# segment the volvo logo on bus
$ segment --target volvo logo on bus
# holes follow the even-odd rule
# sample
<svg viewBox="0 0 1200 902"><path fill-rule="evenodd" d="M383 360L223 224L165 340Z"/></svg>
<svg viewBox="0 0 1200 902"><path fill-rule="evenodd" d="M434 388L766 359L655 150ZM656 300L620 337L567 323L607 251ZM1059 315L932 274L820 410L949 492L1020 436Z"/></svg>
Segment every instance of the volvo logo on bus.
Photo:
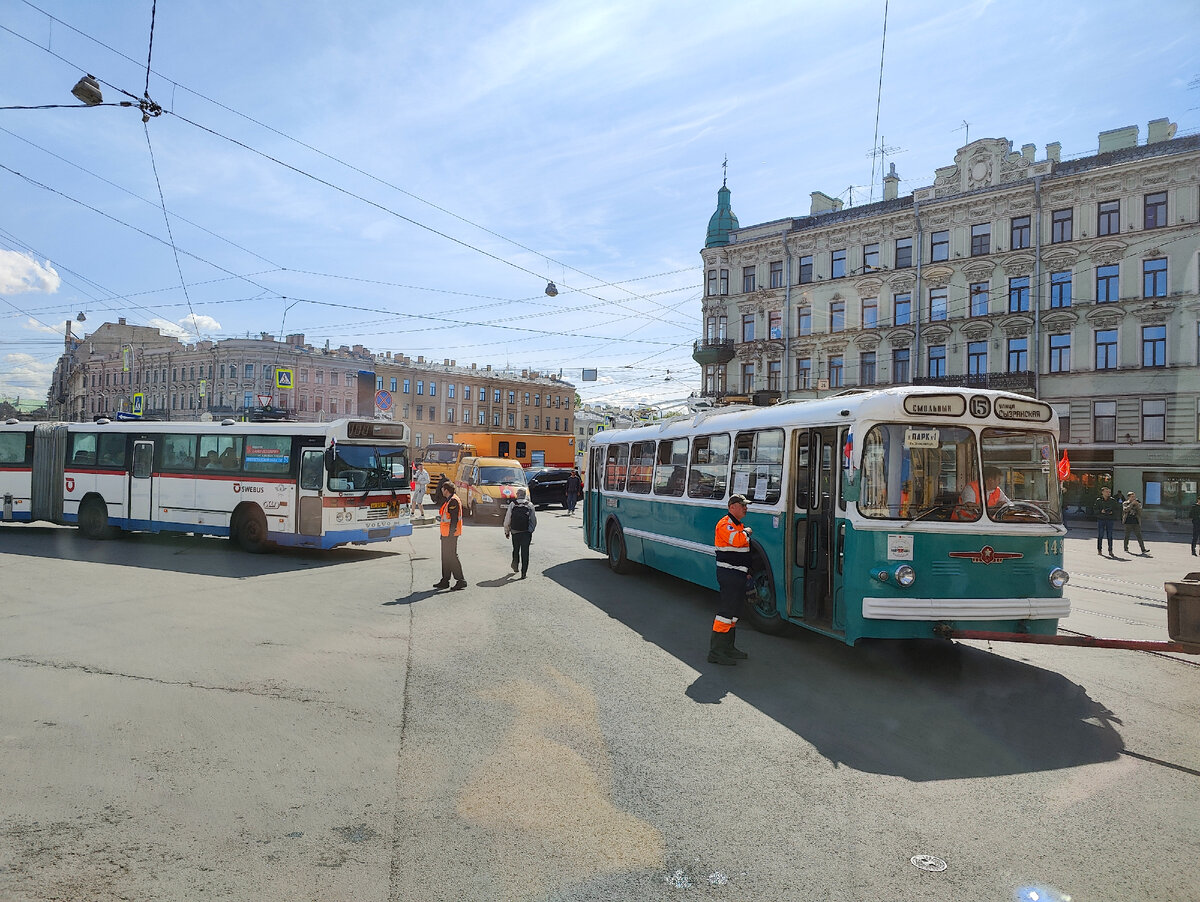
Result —
<svg viewBox="0 0 1200 902"><path fill-rule="evenodd" d="M979 551L971 552L949 552L948 556L952 558L959 558L968 559L975 563L989 564L1000 563L1008 559L1018 559L1023 557L1023 553L997 552L991 545L985 545Z"/></svg>

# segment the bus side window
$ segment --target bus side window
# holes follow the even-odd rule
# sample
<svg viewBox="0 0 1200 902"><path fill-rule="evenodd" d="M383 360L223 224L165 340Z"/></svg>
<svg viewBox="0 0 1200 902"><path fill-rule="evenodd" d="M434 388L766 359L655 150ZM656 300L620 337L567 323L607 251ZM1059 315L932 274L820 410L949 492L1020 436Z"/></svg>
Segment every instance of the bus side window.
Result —
<svg viewBox="0 0 1200 902"><path fill-rule="evenodd" d="M125 467L126 435L121 433L99 435L97 466L108 468L121 468Z"/></svg>
<svg viewBox="0 0 1200 902"><path fill-rule="evenodd" d="M93 433L73 433L72 438L72 450L69 459L71 464L75 466L94 466L96 459L97 434Z"/></svg>
<svg viewBox="0 0 1200 902"><path fill-rule="evenodd" d="M810 440L808 431L804 431L797 434L795 451L796 457L796 510L805 510L809 509L810 474L809 459L810 449L809 445Z"/></svg>
<svg viewBox="0 0 1200 902"><path fill-rule="evenodd" d="M162 456L164 468L173 470L192 469L195 465L197 436L187 434L165 434L163 438L163 449Z"/></svg>
<svg viewBox="0 0 1200 902"><path fill-rule="evenodd" d="M658 445L657 462L654 479L654 494L678 497L683 496L686 486L686 470L688 455L688 439L661 440Z"/></svg>
<svg viewBox="0 0 1200 902"><path fill-rule="evenodd" d="M605 489L609 491L623 491L625 487L626 476L628 465L630 446L626 444L609 445L605 470Z"/></svg>
<svg viewBox="0 0 1200 902"><path fill-rule="evenodd" d="M698 437L694 440L692 448L691 469L689 474L688 497L720 499L725 497L728 479L731 441L727 433Z"/></svg>

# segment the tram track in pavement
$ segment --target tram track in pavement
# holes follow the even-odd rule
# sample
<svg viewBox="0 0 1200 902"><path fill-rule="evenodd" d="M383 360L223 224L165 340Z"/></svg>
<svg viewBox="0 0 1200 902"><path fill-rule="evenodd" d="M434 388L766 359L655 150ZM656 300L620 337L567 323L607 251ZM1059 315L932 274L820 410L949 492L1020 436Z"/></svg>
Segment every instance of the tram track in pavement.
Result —
<svg viewBox="0 0 1200 902"><path fill-rule="evenodd" d="M1157 592L1160 586L1098 574L1088 574L1083 577L1072 577L1072 585L1088 591L1131 599L1140 606L1166 610L1168 604L1151 596L1094 585L1087 585L1088 581L1113 584ZM1114 621L1133 626L1155 627L1159 625L1144 621L1073 606L1073 610L1079 613ZM1200 660L1193 660L1167 652L1140 650L1136 653L1160 657L1191 667L1200 667ZM1091 638L1097 638L1090 634L1059 626L1060 633Z"/></svg>

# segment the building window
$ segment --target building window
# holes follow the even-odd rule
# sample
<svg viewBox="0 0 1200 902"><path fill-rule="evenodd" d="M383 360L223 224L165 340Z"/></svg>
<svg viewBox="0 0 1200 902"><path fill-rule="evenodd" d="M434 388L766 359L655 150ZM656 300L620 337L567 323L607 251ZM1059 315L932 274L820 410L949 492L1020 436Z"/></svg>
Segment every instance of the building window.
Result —
<svg viewBox="0 0 1200 902"><path fill-rule="evenodd" d="M754 389L755 364L751 363L742 364L742 382L741 389L744 394L750 394Z"/></svg>
<svg viewBox="0 0 1200 902"><path fill-rule="evenodd" d="M876 381L876 352L863 352L860 357L860 384L865 386L874 385Z"/></svg>
<svg viewBox="0 0 1200 902"><path fill-rule="evenodd" d="M424 384L423 380L418 380L416 384L416 395L424 395Z"/></svg>
<svg viewBox="0 0 1200 902"><path fill-rule="evenodd" d="M1120 234L1120 203L1117 199L1098 203L1098 235L1102 236Z"/></svg>
<svg viewBox="0 0 1200 902"><path fill-rule="evenodd" d="M1144 225L1146 229L1158 228L1167 225L1167 192L1157 192L1145 195L1144 200Z"/></svg>
<svg viewBox="0 0 1200 902"><path fill-rule="evenodd" d="M720 294L726 297L729 293L729 270L723 267L720 271Z"/></svg>
<svg viewBox="0 0 1200 902"><path fill-rule="evenodd" d="M1094 442L1114 442L1116 438L1116 401L1095 401L1093 407Z"/></svg>
<svg viewBox="0 0 1200 902"><path fill-rule="evenodd" d="M1030 310L1029 280L1028 276L1009 279L1009 298L1008 313L1026 312Z"/></svg>
<svg viewBox="0 0 1200 902"><path fill-rule="evenodd" d="M501 403L501 396L502 390L498 388L493 390L493 401L497 404Z"/></svg>
<svg viewBox="0 0 1200 902"><path fill-rule="evenodd" d="M878 298L863 298L861 302L862 312L862 328L867 329L875 329L878 325Z"/></svg>
<svg viewBox="0 0 1200 902"><path fill-rule="evenodd" d="M463 424L468 426L471 422L471 412L469 408L463 408ZM482 422L479 423L482 425Z"/></svg>
<svg viewBox="0 0 1200 902"><path fill-rule="evenodd" d="M941 378L946 376L946 345L934 345L929 348L928 352L927 375L931 378Z"/></svg>
<svg viewBox="0 0 1200 902"><path fill-rule="evenodd" d="M768 361L767 386L768 390L775 391L780 390L781 362L776 360Z"/></svg>
<svg viewBox="0 0 1200 902"><path fill-rule="evenodd" d="M838 388L843 387L844 381L844 358L841 356L831 356L829 362L829 383L831 388Z"/></svg>
<svg viewBox="0 0 1200 902"><path fill-rule="evenodd" d="M755 340L755 314L744 314L742 318L742 342L749 342Z"/></svg>
<svg viewBox="0 0 1200 902"><path fill-rule="evenodd" d="M421 405L417 405L415 410L416 414L416 420L423 420L424 407Z"/></svg>
<svg viewBox="0 0 1200 902"><path fill-rule="evenodd" d="M402 384L402 391L405 395L410 393L410 379L403 379Z"/></svg>
<svg viewBox="0 0 1200 902"><path fill-rule="evenodd" d="M872 243L863 246L863 268L864 272L870 272L879 269L879 243Z"/></svg>
<svg viewBox="0 0 1200 902"><path fill-rule="evenodd" d="M946 288L935 288L930 290L929 294L930 308L930 321L943 321L947 319L948 315L948 293Z"/></svg>
<svg viewBox="0 0 1200 902"><path fill-rule="evenodd" d="M770 288L780 288L784 286L784 282L783 261L772 261L769 266L770 280Z"/></svg>
<svg viewBox="0 0 1200 902"><path fill-rule="evenodd" d="M541 407L541 398L540 394L534 394L534 407Z"/></svg>
<svg viewBox="0 0 1200 902"><path fill-rule="evenodd" d="M1051 243L1057 243L1071 241L1073 237L1073 209L1052 210Z"/></svg>
<svg viewBox="0 0 1200 902"><path fill-rule="evenodd" d="M1049 336L1049 372L1054 373L1065 373L1070 371L1070 355L1071 337L1069 333L1053 334Z"/></svg>
<svg viewBox="0 0 1200 902"><path fill-rule="evenodd" d="M437 416L436 407L430 405L429 410L428 418L430 422L437 422Z"/></svg>
<svg viewBox="0 0 1200 902"><path fill-rule="evenodd" d="M930 256L930 262L938 262L948 260L949 254L949 230L943 230L931 233Z"/></svg>
<svg viewBox="0 0 1200 902"><path fill-rule="evenodd" d="M747 266L743 268L743 284L742 291L745 293L753 292L755 289L755 266Z"/></svg>
<svg viewBox="0 0 1200 902"><path fill-rule="evenodd" d="M529 392L525 392L523 397L523 401L525 406L529 406L530 404L531 397Z"/></svg>
<svg viewBox="0 0 1200 902"><path fill-rule="evenodd" d="M509 428L515 428L515 413L509 412L507 415L507 424Z"/></svg>
<svg viewBox="0 0 1200 902"><path fill-rule="evenodd" d="M811 334L812 328L812 321L811 308L807 307L801 307L798 312L798 334L802 336Z"/></svg>
<svg viewBox="0 0 1200 902"><path fill-rule="evenodd" d="M390 380L390 391L394 393L397 391L397 379L393 377ZM380 383L379 387L382 388L382 386Z"/></svg>
<svg viewBox="0 0 1200 902"><path fill-rule="evenodd" d="M911 316L911 295L907 293L894 295L893 325L909 325Z"/></svg>
<svg viewBox="0 0 1200 902"><path fill-rule="evenodd" d="M494 411L492 415L494 427L501 427L501 411Z"/></svg>
<svg viewBox="0 0 1200 902"><path fill-rule="evenodd" d="M1050 278L1050 308L1063 308L1071 306L1072 286L1072 274L1068 271L1063 272L1051 273Z"/></svg>
<svg viewBox="0 0 1200 902"><path fill-rule="evenodd" d="M1030 247L1030 227L1031 219L1029 215L1011 218L1010 250L1013 250Z"/></svg>
<svg viewBox="0 0 1200 902"><path fill-rule="evenodd" d="M1095 330L1095 370L1117 369L1117 330Z"/></svg>
<svg viewBox="0 0 1200 902"><path fill-rule="evenodd" d="M466 402L471 400L471 387L468 385L463 385L463 398Z"/></svg>
<svg viewBox="0 0 1200 902"><path fill-rule="evenodd" d="M846 274L846 258L847 253L845 249L831 251L831 278L843 278Z"/></svg>
<svg viewBox="0 0 1200 902"><path fill-rule="evenodd" d="M324 384L324 370L315 370L315 380L316 384L320 385Z"/></svg>
<svg viewBox="0 0 1200 902"><path fill-rule="evenodd" d="M1167 297L1167 258L1155 258L1143 261L1143 279L1144 297Z"/></svg>
<svg viewBox="0 0 1200 902"><path fill-rule="evenodd" d="M813 255L806 255L799 258L799 283L804 284L813 282Z"/></svg>
<svg viewBox="0 0 1200 902"><path fill-rule="evenodd" d="M1026 371L1028 367L1028 339L1024 338L1008 339L1008 372L1013 373Z"/></svg>
<svg viewBox="0 0 1200 902"><path fill-rule="evenodd" d="M974 376L984 376L988 371L987 356L988 346L986 341L974 341L968 343L967 352L968 374Z"/></svg>
<svg viewBox="0 0 1200 902"><path fill-rule="evenodd" d="M830 309L829 313L830 319L830 332L837 332L844 331L845 327L845 300L836 300L830 302Z"/></svg>
<svg viewBox="0 0 1200 902"><path fill-rule="evenodd" d="M987 316L989 311L990 287L989 282L980 282L969 285L970 317L976 317Z"/></svg>
<svg viewBox="0 0 1200 902"><path fill-rule="evenodd" d="M431 380L429 383L429 397L436 397L436 381ZM336 385L336 382L332 383Z"/></svg>
<svg viewBox="0 0 1200 902"><path fill-rule="evenodd" d="M449 399L455 399L455 391L456 387L454 383L448 383L447 388L447 395Z"/></svg>
<svg viewBox="0 0 1200 902"><path fill-rule="evenodd" d="M512 405L516 403L516 394L515 390L509 390L507 394L508 396L508 404Z"/></svg>
<svg viewBox="0 0 1200 902"><path fill-rule="evenodd" d="M972 225L971 236L971 257L985 255L990 253L990 223Z"/></svg>
<svg viewBox="0 0 1200 902"><path fill-rule="evenodd" d="M899 384L907 383L910 378L910 349L894 349L892 362L893 364L892 383Z"/></svg>
<svg viewBox="0 0 1200 902"><path fill-rule="evenodd" d="M336 386L340 383L338 377L339 375L337 371L331 371L330 376L330 386ZM332 413L332 407L331 410Z"/></svg>
<svg viewBox="0 0 1200 902"><path fill-rule="evenodd" d="M1155 325L1142 327L1142 367L1166 367L1166 325Z"/></svg>
<svg viewBox="0 0 1200 902"><path fill-rule="evenodd" d="M896 239L895 244L895 268L907 268L912 266L912 237Z"/></svg>
<svg viewBox="0 0 1200 902"><path fill-rule="evenodd" d="M1141 411L1142 441L1151 442L1165 442L1165 426L1166 404L1165 399L1144 399L1141 403Z"/></svg>
<svg viewBox="0 0 1200 902"><path fill-rule="evenodd" d="M446 410L446 419L447 423L453 424L455 420L455 411L453 406L449 406Z"/></svg>
<svg viewBox="0 0 1200 902"><path fill-rule="evenodd" d="M808 390L811 386L811 358L798 358L796 367L797 373L797 388L800 390Z"/></svg>
<svg viewBox="0 0 1200 902"><path fill-rule="evenodd" d="M249 379L253 378L254 372L254 364L246 364L244 371L245 378Z"/></svg>
<svg viewBox="0 0 1200 902"><path fill-rule="evenodd" d="M1097 303L1117 302L1120 298L1119 289L1119 265L1114 264L1097 267L1096 272L1096 297Z"/></svg>
<svg viewBox="0 0 1200 902"><path fill-rule="evenodd" d="M716 296L717 292L717 272L714 268L708 271L707 294L709 296Z"/></svg>
<svg viewBox="0 0 1200 902"><path fill-rule="evenodd" d="M1071 440L1071 411L1070 404L1054 405L1059 417L1059 425L1060 445L1065 445Z"/></svg>
<svg viewBox="0 0 1200 902"><path fill-rule="evenodd" d="M482 408L478 412L477 421L479 426L486 426L486 413Z"/></svg>
<svg viewBox="0 0 1200 902"><path fill-rule="evenodd" d="M782 315L780 311L772 311L768 313L769 325L769 338L775 340L782 339Z"/></svg>

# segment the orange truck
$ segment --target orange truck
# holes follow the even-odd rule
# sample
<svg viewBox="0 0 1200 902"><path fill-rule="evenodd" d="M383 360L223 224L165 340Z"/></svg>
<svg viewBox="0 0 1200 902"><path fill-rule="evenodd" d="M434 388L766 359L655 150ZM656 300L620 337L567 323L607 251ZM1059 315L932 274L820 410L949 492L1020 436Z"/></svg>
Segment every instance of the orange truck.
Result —
<svg viewBox="0 0 1200 902"><path fill-rule="evenodd" d="M547 467L558 468L571 468L575 466L576 452L573 435L560 435L480 432L476 433L455 433L455 442L430 444L424 449L423 464L430 477L429 494L436 498L436 491L442 475L453 482L460 462L467 457L488 457L513 459L526 469Z"/></svg>

